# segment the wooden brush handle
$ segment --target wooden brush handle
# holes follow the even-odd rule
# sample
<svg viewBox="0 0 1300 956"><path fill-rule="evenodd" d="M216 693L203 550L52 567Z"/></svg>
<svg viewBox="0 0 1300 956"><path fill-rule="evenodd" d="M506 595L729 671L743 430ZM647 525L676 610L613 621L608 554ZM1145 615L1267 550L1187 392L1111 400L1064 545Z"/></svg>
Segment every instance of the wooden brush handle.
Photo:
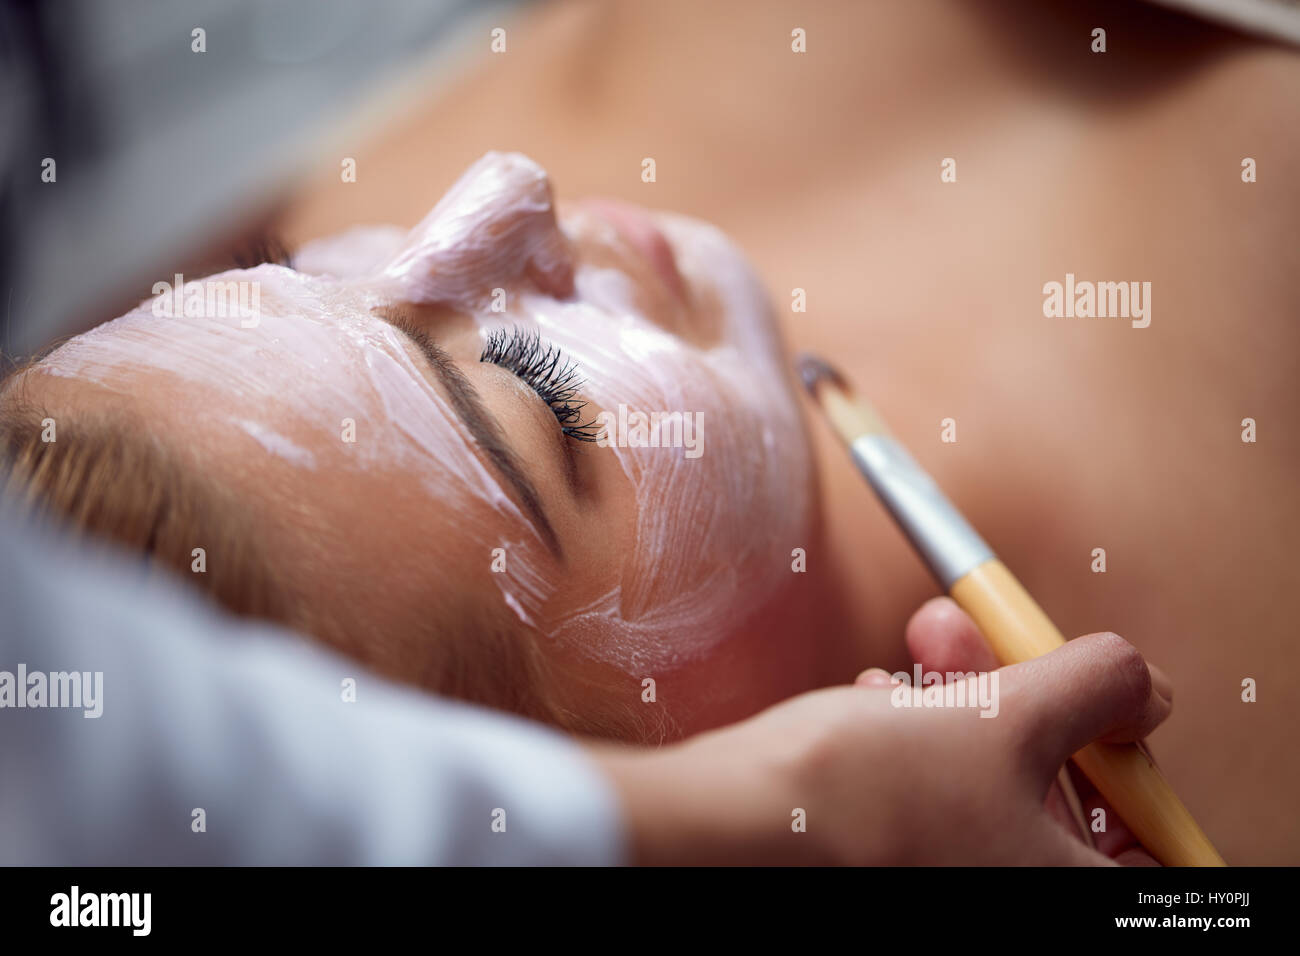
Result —
<svg viewBox="0 0 1300 956"><path fill-rule="evenodd" d="M1167 866L1224 866L1223 860L1141 746L1094 743L1075 754L1073 759L1152 856ZM953 583L950 596L973 618L1003 665L1021 662L1046 654L1065 643L1064 637L1024 588L999 560L991 559Z"/></svg>

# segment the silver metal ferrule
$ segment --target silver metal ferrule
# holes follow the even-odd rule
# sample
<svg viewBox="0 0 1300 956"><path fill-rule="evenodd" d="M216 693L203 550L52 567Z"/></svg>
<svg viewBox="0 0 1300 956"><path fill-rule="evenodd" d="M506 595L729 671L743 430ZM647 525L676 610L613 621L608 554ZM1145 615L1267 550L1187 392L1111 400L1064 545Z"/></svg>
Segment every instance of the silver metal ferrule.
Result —
<svg viewBox="0 0 1300 956"><path fill-rule="evenodd" d="M850 445L851 453L860 470L930 568L945 590L962 577L994 556L989 547L951 503L931 477L916 462L901 444L887 435L873 434L860 437Z"/></svg>

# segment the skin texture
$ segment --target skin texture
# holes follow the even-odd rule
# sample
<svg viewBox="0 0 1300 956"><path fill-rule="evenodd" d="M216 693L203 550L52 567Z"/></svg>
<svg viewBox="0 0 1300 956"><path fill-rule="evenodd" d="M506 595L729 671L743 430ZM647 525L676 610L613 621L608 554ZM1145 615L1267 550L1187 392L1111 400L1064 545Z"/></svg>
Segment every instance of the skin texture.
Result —
<svg viewBox="0 0 1300 956"><path fill-rule="evenodd" d="M745 716L783 697L853 670L843 644L804 645L790 636L836 606L836 596L791 571L791 551L819 541L818 485L792 383L770 313L745 262L711 226L678 217L656 219L618 204L575 205L557 219L545 173L523 156L491 155L476 163L416 229L356 231L302 248L296 270L269 264L210 277L199 289L230 282L257 283L261 301L256 323L239 316L179 313L165 296L62 346L12 384L57 419L84 407L130 422L245 503L285 589L313 612L305 627L396 678L439 688L438 674L453 668L503 670L477 643L492 633L543 658L539 694L588 729L643 740L671 738ZM553 410L512 370L480 359L487 335L501 329L529 329L565 351L558 365L577 364L585 423L625 401L635 409L687 412L704 422L698 458L677 447L609 447L564 436ZM514 483L470 422L487 418L531 488ZM456 381L479 395L481 413L466 412ZM489 308L496 289L510 306L500 315ZM645 707L646 679L655 681L655 707Z"/></svg>
<svg viewBox="0 0 1300 956"><path fill-rule="evenodd" d="M1293 864L1300 858L1300 833L1291 825L1300 785L1291 729L1300 701L1295 683L1268 679L1300 666L1289 604L1297 586L1299 429L1294 428L1300 349L1293 210L1300 207L1300 142L1293 116L1300 66L1296 52L1140 3L918 2L905 4L564 3L512 23L510 54L490 58L379 137L338 150L359 160L359 182L340 186L332 158L286 219L290 239L310 238L371 216L409 224L466 162L488 148L521 148L538 158L567 193L610 195L719 222L753 257L795 347L826 354L854 381L1066 634L1115 628L1170 673L1184 705L1153 742L1176 789L1230 863ZM828 549L808 574L839 578L851 605L832 627L857 642L859 663L906 667L905 622L935 587L901 535L872 503L836 441L816 422L812 432L827 495ZM1147 330L1116 319L1044 319L1041 288L1070 271L1082 278L1152 281L1154 313ZM1109 52L1090 53L1091 29L1108 27ZM808 53L789 52L792 27L807 29ZM939 182L942 158L957 159L957 183ZM1257 420L1260 442L1242 444L1240 421ZM1259 161L1259 182L1241 182L1241 159ZM808 312L789 312L791 289L807 290ZM640 182L640 159L657 159L657 182ZM940 443L940 420L957 421L957 443ZM1241 702L1243 679L1259 681L1258 703ZM1107 574L1090 571L1095 547L1107 549Z"/></svg>
<svg viewBox="0 0 1300 956"><path fill-rule="evenodd" d="M429 230L440 236L438 209L412 233L354 234L302 250L300 272L269 264L216 278L259 283L263 308L250 327L239 317L156 313L156 301L63 346L11 384L58 418L93 405L101 415L135 423L155 442L184 453L188 466L233 490L251 511L275 566L341 632L382 645L349 648L400 678L414 679L438 652L465 655L468 667L495 668L479 649L447 646L497 627L527 641L532 619L541 623L557 692L593 714L609 709L626 688L582 684L607 657L562 643L563 625L619 578L612 572L641 547L642 510L665 504L640 492L646 474L677 477L677 468L642 460L629 470L611 449L568 444L537 395L500 368L477 360L484 331L472 318L475 293L500 281L522 300L539 295L547 302L538 324L563 303L596 310L583 296L592 263L635 282L633 303L673 336L672 371L706 379L712 369L691 351L724 340L732 351L759 346L784 355L762 332L767 315L739 316L725 306L748 300L708 294L744 265L735 257L709 257L709 275L690 267L694 225L676 220L668 237L634 209L602 203L520 233L509 203L489 209L482 226L496 240L515 231L548 267L519 270L528 255L501 257L490 243L470 265L475 236L463 235L429 259ZM765 595L758 584L716 598L759 613L701 650L696 634L667 631L686 663L662 706L677 724L659 735L705 730L684 744L656 749L591 749L622 798L632 860L643 863L1062 864L1151 863L1116 820L1094 851L1081 842L1054 781L1061 763L1088 739L1129 740L1144 736L1168 715L1170 704L1135 648L1111 634L1084 638L1042 660L1003 671L997 720L981 720L974 710L900 709L892 705L888 674L866 670L853 685L804 694L721 731L706 729L820 681L810 662L834 663L835 642L790 639L823 632L815 616L793 621L791 613L834 608L833 596L790 586L808 577L783 570L784 587ZM450 362L477 391L525 462L554 532L554 547L539 547L537 525L491 475L483 450L455 427L454 389L430 366ZM908 627L911 653L926 669L989 670L992 656L969 620L946 600L924 606ZM764 464L800 478L780 502L796 514L801 494L814 504L817 487L807 448L769 421L739 428L764 400L719 389L707 414L776 457ZM507 538L524 539L512 556L552 584L537 606L509 607L501 584L465 558ZM709 537L726 533L725 509L739 511L757 542L782 516L749 509L735 486L701 471L686 484L711 508ZM709 574L679 509L670 543L689 543L672 561ZM765 387L794 409L792 384L769 368ZM723 432L723 465L758 486ZM342 442L334 424L350 411L365 441ZM430 358L410 336L435 336L446 354ZM788 829L792 806L809 815L807 835ZM725 656L739 644L743 667ZM584 635L599 641L598 620Z"/></svg>
<svg viewBox="0 0 1300 956"><path fill-rule="evenodd" d="M1142 738L1170 714L1170 705L1136 649L1112 633L1082 637L1042 658L999 670L1002 713L988 721L968 709L905 709L891 706L888 674L867 671L851 686L814 691L774 707L738 725L701 735L648 756L596 747L592 752L622 793L637 863L660 864L1038 865L1153 865L1153 861L1109 811L1107 829L1090 849L1061 812L1055 778L1062 762L1089 739L1124 742ZM966 671L988 662L992 654L967 617L948 599L936 599L914 614L907 633L921 663L941 660ZM1086 788L1080 791L1086 813L1105 803ZM791 828L795 808L804 810L805 830Z"/></svg>

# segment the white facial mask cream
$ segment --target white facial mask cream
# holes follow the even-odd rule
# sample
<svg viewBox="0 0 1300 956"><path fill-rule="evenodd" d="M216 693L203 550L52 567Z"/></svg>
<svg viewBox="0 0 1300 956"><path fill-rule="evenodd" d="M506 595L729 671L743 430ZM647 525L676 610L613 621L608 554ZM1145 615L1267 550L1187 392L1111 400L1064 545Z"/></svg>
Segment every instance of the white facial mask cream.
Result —
<svg viewBox="0 0 1300 956"><path fill-rule="evenodd" d="M573 240L610 231L598 217L579 210L558 228L546 174L522 155L489 154L473 166L409 235L389 227L360 229L303 247L296 258L300 274L270 265L217 277L261 282L261 320L255 328L242 328L238 318L156 317L148 304L62 346L45 361L47 371L127 391L130 369L164 370L210 411L294 467L311 471L323 457L306 435L329 441L351 420L359 433L347 453L357 469L392 469L421 482L456 531L483 560L500 546L510 554L506 572L491 575L517 617L557 641L633 673L687 663L737 631L760 602L789 579L791 550L805 545L812 521L813 466L766 298L742 257L717 229L682 217L658 216L688 287L712 291L721 317L708 346L697 346L665 330L640 311L636 285L617 269L572 262ZM542 537L480 458L449 402L432 386L401 334L371 313L391 301L449 303L472 316L482 335L503 325L535 329L577 363L585 380L582 397L602 409L687 416L708 440L691 447L621 441L599 451L616 456L636 496L635 540L608 592L580 607L555 607L557 586ZM505 314L489 309L494 289L508 290ZM268 423L266 409L283 410Z"/></svg>

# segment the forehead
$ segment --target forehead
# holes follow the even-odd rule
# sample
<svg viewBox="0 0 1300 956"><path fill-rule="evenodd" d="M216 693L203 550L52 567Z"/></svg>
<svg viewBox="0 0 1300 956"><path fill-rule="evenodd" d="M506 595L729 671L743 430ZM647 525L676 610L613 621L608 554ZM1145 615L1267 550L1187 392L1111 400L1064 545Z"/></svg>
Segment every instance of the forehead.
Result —
<svg viewBox="0 0 1300 956"><path fill-rule="evenodd" d="M23 375L24 395L58 419L87 422L110 420L174 451L183 464L232 489L271 526L299 523L318 554L330 553L331 533L351 528L336 544L342 552L365 552L365 536L373 531L397 550L405 539L427 552L434 542L453 543L446 516L475 516L475 523L498 530L518 525L514 506L475 456L452 411L396 329L370 312L370 298L332 281L300 277L279 267L258 267L193 284L203 290L213 282L258 281L259 309L255 316L192 314L173 308L158 310L152 301L61 346ZM407 515L400 528L385 522L395 514Z"/></svg>
<svg viewBox="0 0 1300 956"><path fill-rule="evenodd" d="M254 283L256 310L250 316L231 309L220 315L182 308L182 302L165 293L120 318L67 342L31 371L51 400L77 387L74 406L124 410L151 432L173 439L192 456L217 460L217 467L228 469L227 455L248 463L266 456L302 468L414 474L425 492L445 497L471 491L496 503L500 490L479 465L445 398L435 389L399 332L370 311L372 297L332 280L304 277L279 267L267 266L219 276L186 286L199 297L214 283Z"/></svg>
<svg viewBox="0 0 1300 956"><path fill-rule="evenodd" d="M191 502L201 508L236 507L257 531L258 542L285 588L325 614L340 631L364 635L408 634L411 614L422 620L453 612L449 604L482 594L482 584L463 573L463 552L480 547L466 529L502 526L502 515L494 510L487 494L459 495L456 486L445 485L436 499L419 480L395 480L392 469L357 466L367 447L389 450L393 441L375 440L373 421L355 412L356 442L349 441L338 417L323 419L312 412L321 402L301 405L285 394L224 392L221 383L178 374L167 361L192 354L184 340L203 341L192 328L178 334L181 346L159 344L152 360L110 366L113 350L123 343L140 344L139 328L119 325L112 338L104 336L94 350L69 349L74 359L94 371L94 378L65 374L77 364L55 354L14 382L30 401L57 421L59 443L76 441L80 430L109 423L122 432L127 442L157 443L177 465L223 493ZM354 408L366 407L364 379L349 383L340 400ZM430 563L439 567L446 586L431 590L426 574ZM279 346L268 324L264 360L275 361ZM331 339L321 345L322 353L343 355L345 346ZM218 509L207 517L219 524L231 518ZM328 597L351 592L353 598L339 602ZM224 558L209 550L209 562ZM213 546L196 537L195 547Z"/></svg>
<svg viewBox="0 0 1300 956"><path fill-rule="evenodd" d="M304 405L310 396L317 404L332 392L355 407L359 397L356 376L346 374L351 364L365 361L370 353L397 354L402 350L393 330L369 313L365 300L326 280L305 278L277 266L225 273L165 291L125 315L77 337L55 350L39 367L50 375L86 381L110 393L127 391L144 381L183 402L187 396L215 403L210 411L251 404L263 410Z"/></svg>

